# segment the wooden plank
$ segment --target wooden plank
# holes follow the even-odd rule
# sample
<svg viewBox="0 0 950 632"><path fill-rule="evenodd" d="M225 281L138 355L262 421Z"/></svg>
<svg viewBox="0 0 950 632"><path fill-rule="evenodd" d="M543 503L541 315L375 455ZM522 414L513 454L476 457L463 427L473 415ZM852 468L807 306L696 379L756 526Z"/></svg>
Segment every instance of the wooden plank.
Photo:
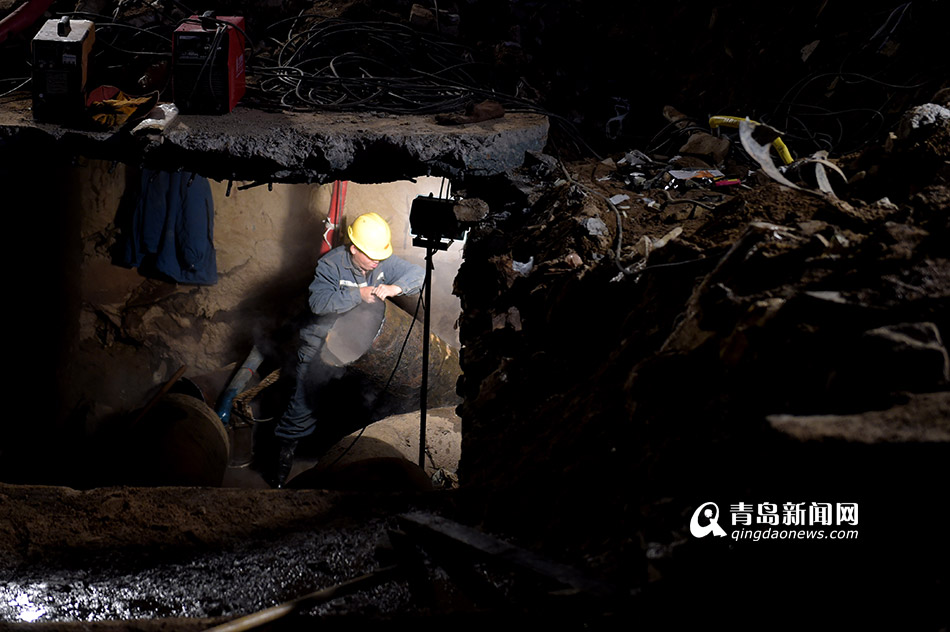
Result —
<svg viewBox="0 0 950 632"><path fill-rule="evenodd" d="M256 628L284 617L290 614L315 605L326 602L341 596L369 588L394 578L397 568L393 566L389 566L345 582L319 590L275 606L246 615L220 625L210 628L205 632L242 632Z"/></svg>
<svg viewBox="0 0 950 632"><path fill-rule="evenodd" d="M490 557L494 561L502 562L512 567L526 571L577 591L600 597L612 597L618 593L613 586L593 578L570 566L558 563L467 526L442 517L422 512L409 512L398 517L408 532L433 535L442 539L447 539L456 545Z"/></svg>

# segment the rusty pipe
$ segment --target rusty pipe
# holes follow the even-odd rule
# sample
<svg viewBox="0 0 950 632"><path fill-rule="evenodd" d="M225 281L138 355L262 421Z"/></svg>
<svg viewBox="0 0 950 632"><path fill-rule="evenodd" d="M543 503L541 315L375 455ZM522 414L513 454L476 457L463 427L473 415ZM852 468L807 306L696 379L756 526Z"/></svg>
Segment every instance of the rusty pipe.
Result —
<svg viewBox="0 0 950 632"><path fill-rule="evenodd" d="M406 338L414 318L387 299L384 306L364 303L343 315L336 317L327 334L323 360L331 365L348 366L348 370L362 375L371 387L391 401L407 403L405 412L417 409L422 387L423 343L422 327L414 327ZM455 391L456 383L461 373L458 351L434 334L429 334L428 405L433 408L458 404L459 399Z"/></svg>

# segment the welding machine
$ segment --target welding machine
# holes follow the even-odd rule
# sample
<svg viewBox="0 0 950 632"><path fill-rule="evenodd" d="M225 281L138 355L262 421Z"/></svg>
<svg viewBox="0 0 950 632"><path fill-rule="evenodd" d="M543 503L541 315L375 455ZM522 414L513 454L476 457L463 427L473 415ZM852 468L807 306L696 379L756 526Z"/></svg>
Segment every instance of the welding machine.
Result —
<svg viewBox="0 0 950 632"><path fill-rule="evenodd" d="M203 16L193 16L174 31L172 82L175 102L181 113L217 114L231 112L245 92L244 43L244 17L214 17L207 14Z"/></svg>
<svg viewBox="0 0 950 632"><path fill-rule="evenodd" d="M35 119L56 122L65 122L78 119L83 113L85 105L85 96L89 57L95 39L94 24L88 20L71 20L66 16L58 20L49 19L32 40L32 54L33 58L32 75L33 115Z"/></svg>

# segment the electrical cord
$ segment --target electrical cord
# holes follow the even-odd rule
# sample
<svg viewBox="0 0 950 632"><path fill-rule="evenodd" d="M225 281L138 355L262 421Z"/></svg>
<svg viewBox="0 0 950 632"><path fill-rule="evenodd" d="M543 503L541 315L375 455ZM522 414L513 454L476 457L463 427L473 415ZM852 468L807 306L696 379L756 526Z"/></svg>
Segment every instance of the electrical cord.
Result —
<svg viewBox="0 0 950 632"><path fill-rule="evenodd" d="M474 101L489 99L497 101L510 112L535 112L548 117L577 144L593 154L598 155L584 140L571 121L521 97L504 93L488 86L489 66L475 60L470 49L440 36L422 33L402 24L386 22L357 22L303 13L273 23L263 37L274 44L274 50L258 54L257 63L252 69L256 82L249 83L247 99L252 103L302 111L317 109L332 111L374 111L398 115L415 115L451 112L463 109Z"/></svg>
<svg viewBox="0 0 950 632"><path fill-rule="evenodd" d="M620 211L608 196L587 186L582 184L576 180L570 175L562 161L558 156L557 161L567 181L590 194L596 195L602 198L611 210L615 213L617 229L617 236L615 248L613 252L613 259L617 267L623 275L628 275L633 274L621 264L621 253L623 242L623 237L622 216Z"/></svg>
<svg viewBox="0 0 950 632"><path fill-rule="evenodd" d="M812 73L800 79L788 88L773 110L776 126L785 129L789 138L795 138L794 130L801 130L816 148L845 153L853 148L863 146L883 129L887 122L884 110L893 97L890 93L881 93L880 100L865 108L848 108L834 111L804 102L803 93L815 81L831 77L845 86L855 86L863 84L872 84L888 90L916 90L929 84L929 80L912 83L899 83L889 82L864 73L845 71L843 62L837 72ZM840 114L854 114L859 112L869 112L869 118L855 130L853 125L841 119ZM804 124L804 118L821 119L830 123L833 128L815 131ZM761 116L762 122L769 122L769 116ZM847 138L849 147L841 147ZM868 104L868 95L861 99ZM877 127L873 126L873 121L879 121ZM820 129L817 119L813 124Z"/></svg>
<svg viewBox="0 0 950 632"><path fill-rule="evenodd" d="M254 44L244 29L231 22L212 16L202 17L200 16L196 18L190 17L180 20L179 25L190 23L204 25L205 21L211 21L217 24L219 28L233 28L242 35L244 43L244 49L249 51L244 65L247 65L252 57Z"/></svg>
<svg viewBox="0 0 950 632"><path fill-rule="evenodd" d="M24 87L32 81L32 77L28 77L18 85L12 89L0 94L0 98L8 96L18 91ZM21 79L8 79L13 81L17 81ZM7 82L7 79L3 80Z"/></svg>
<svg viewBox="0 0 950 632"><path fill-rule="evenodd" d="M150 29L113 21L113 17L98 13L85 11L57 12L56 17L73 16L91 19L95 26L97 33L103 33L114 28L117 32L111 40L103 36L97 38L97 43L101 43L104 47L99 48L92 54L99 58L108 50L130 56L155 57L171 58L171 38ZM136 36L144 34L161 41L165 46L159 50L131 50L118 43L124 30L133 32L128 39L123 41L127 43L132 43ZM126 63L107 66L111 68L121 68L126 67Z"/></svg>
<svg viewBox="0 0 950 632"><path fill-rule="evenodd" d="M423 297L425 289L425 282L419 291L419 298L404 340L399 352L394 366L390 374L384 387L377 396L377 400L387 391L398 369L402 357L417 318L420 306L423 304ZM369 424L368 422L360 430L358 434L349 445L326 469L330 469L340 461L353 447L362 436Z"/></svg>
<svg viewBox="0 0 950 632"><path fill-rule="evenodd" d="M193 98L196 93L201 81L202 75L212 62L215 56L223 34L225 31L224 27L218 26L210 49L205 57L205 60L196 77L195 82L188 97L184 102L185 107L190 107ZM213 87L211 83L212 78L212 74L209 69L208 75L209 85L213 91Z"/></svg>
<svg viewBox="0 0 950 632"><path fill-rule="evenodd" d="M372 111L397 115L422 115L460 111L474 102L488 99L498 101L507 111L536 113L545 116L576 145L599 158L569 119L550 111L525 98L496 90L489 80L491 67L476 60L470 48L436 34L422 33L404 24L378 21L358 22L305 13L274 22L266 30L263 38L275 45L268 51L254 55L254 45L243 28L215 17L195 17L192 9L178 0L171 1L190 16L170 24L176 28L184 24L207 24L209 20L223 29L235 28L245 39L248 86L246 103L302 111ZM124 57L170 57L172 35L122 22L117 17L91 12L71 12L62 14L92 18L103 32L114 31L115 35L101 38L105 45L94 54L102 58L100 68L128 68L129 62ZM216 29L214 46L204 60L198 77L201 82L218 52L221 34ZM169 15L148 0L138 0L168 21ZM159 47L138 45L139 37L148 37ZM209 88L215 92L209 72ZM189 99L197 93L194 86Z"/></svg>

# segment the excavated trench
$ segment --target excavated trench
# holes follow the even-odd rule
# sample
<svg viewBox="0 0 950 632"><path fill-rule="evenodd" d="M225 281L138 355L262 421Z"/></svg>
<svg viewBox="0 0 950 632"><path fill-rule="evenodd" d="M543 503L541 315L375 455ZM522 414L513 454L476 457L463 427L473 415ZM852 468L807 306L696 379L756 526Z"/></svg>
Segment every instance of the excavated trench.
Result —
<svg viewBox="0 0 950 632"><path fill-rule="evenodd" d="M301 606L283 625L364 623L382 627L433 618L463 627L520 617L612 629L635 620L686 625L678 604L687 599L706 607L752 599L761 614L799 599L836 612L836 620L910 622L926 630L939 623L946 547L931 541L926 557L907 553L905 506L920 507L919 529L944 522L947 508L931 501L939 492L949 439L947 390L950 366L943 343L949 286L945 263L945 126L894 143L881 158L876 147L841 164L852 171L874 154L887 181L853 185L844 201L792 189L756 175L745 189L718 195L714 210L691 202L689 212L671 201L709 199L701 186L662 188L675 164L565 163L534 153L520 170L494 178L469 178L456 189L487 202L492 212L472 230L454 286L462 301L460 415L465 424L460 491L380 493L380 478L364 480L372 491L238 490L109 487L77 492L60 487L2 486L4 543L3 616L13 629L30 629L24 621L115 621L139 629L201 629L322 587L378 571L395 561L404 575L353 595ZM858 507L854 542L835 542L826 527L820 542L731 537L710 544L689 534L690 514L709 499L729 508L775 503L852 503ZM446 551L439 535L415 533L407 516L419 511L472 524L509 542L548 558L528 572L492 547ZM909 160L931 166L913 183L900 178ZM631 171L656 181L631 197ZM883 599L873 607L840 610L873 592ZM897 200L862 200L884 188ZM607 583L607 591L592 589L591 576ZM562 562L567 572L538 572ZM723 583L709 586L711 568ZM739 524L722 524L741 537Z"/></svg>
<svg viewBox="0 0 950 632"><path fill-rule="evenodd" d="M41 411L4 425L0 455L0 627L15 629L203 629L266 606L396 565L400 574L363 591L304 602L272 629L323 626L393 628L434 622L465 629L513 623L587 629L688 628L723 615L739 628L945 630L950 549L940 534L949 520L944 467L950 455L950 249L950 114L944 56L934 55L939 3L871 3L856 13L826 2L773 5L752 17L749 3L646 9L649 20L573 5L511 2L476 24L505 41L494 49L509 79L522 73L560 97L587 134L608 132L609 157L568 159L563 136L550 143L544 117L515 114L446 131L424 117L345 115L335 138L320 117L239 112L240 133L195 116L166 143L126 144L31 123L21 102L0 107L4 175L27 195L11 212L12 236L44 236L45 256L23 247L28 273L11 275L11 293L32 315L11 338L21 375L17 395ZM112 415L139 407L183 363L221 387L261 331L275 333L288 317L271 313L308 283L326 190L255 186L276 182L385 181L423 173L450 176L454 193L486 202L490 213L475 224L447 282L459 300L458 335L461 403L440 413L464 426L458 490L418 492L404 468L354 472L359 484L330 476L292 490L117 486L109 469L121 447L85 443ZM221 213L218 287L199 290L127 275L106 260L115 236L114 211L139 167L139 151L158 167L207 168ZM783 167L765 128L713 129L706 115L726 105L783 125L795 162ZM396 425L370 439L393 446L409 436ZM402 199L438 185L418 179L393 196ZM274 359L293 346L287 332L268 351ZM103 387L100 398L77 397L91 383ZM684 113L666 105L670 94L681 94ZM648 81L628 79L649 63ZM878 128L854 124L859 112Z"/></svg>
<svg viewBox="0 0 950 632"><path fill-rule="evenodd" d="M126 204L132 168L85 160L58 172L73 191L45 190L38 205L55 210L60 202L74 221L58 226L70 248L65 261L47 261L50 276L63 286L57 318L75 321L48 328L58 340L59 365L50 376L59 385L51 405L72 406L45 437L37 425L5 428L2 463L4 482L0 498L5 547L0 578L3 626L88 624L145 626L154 629L198 629L374 571L394 558L389 532L399 529L397 515L418 508L434 509L446 503L433 497L433 474L446 489L456 485L461 424L455 413L458 350L434 334L430 342L428 448L425 474L416 464L419 406L422 324L411 325L417 297L407 297L400 308L387 301L385 321L376 313L355 336L351 322L340 318L328 334L328 349L352 367L327 396L337 402L320 414L335 425L301 446L290 488L353 490L336 495L301 491L269 491L263 479L272 447L273 420L287 400L287 379L275 383L254 406L253 450L236 442L249 440L235 413L225 435L213 409L250 343L260 344L267 359L250 384L293 357L293 338L273 323L295 322L281 302L299 297L301 287L274 286L272 273L300 265L293 278L305 288L312 269L312 245L278 223L298 221L299 188L278 185L274 191L225 192L225 182L212 185L218 202L219 288L191 288L141 276L112 265L115 208ZM379 621L424 615L429 607L411 596L404 575L374 588L300 610L296 618L364 617ZM421 183L349 187L353 214L388 197L397 209L389 221L403 229L411 197L445 185L445 180L421 178ZM433 328L448 339L457 338L450 289L460 255L458 246L435 257ZM142 409L181 364L186 375L145 415ZM445 582L421 549L409 563L421 565L432 586ZM303 262L267 261L274 253L285 254L288 249L303 253ZM318 214L325 201L312 186L305 205ZM338 437L379 419L359 439ZM400 256L413 257L403 242L395 245ZM41 441L41 460L26 450ZM485 581L505 581L496 570ZM241 240L248 230L256 234L249 243ZM262 298L254 299L255 284L262 288ZM246 296L228 297L237 286ZM24 180L40 176L24 169Z"/></svg>

